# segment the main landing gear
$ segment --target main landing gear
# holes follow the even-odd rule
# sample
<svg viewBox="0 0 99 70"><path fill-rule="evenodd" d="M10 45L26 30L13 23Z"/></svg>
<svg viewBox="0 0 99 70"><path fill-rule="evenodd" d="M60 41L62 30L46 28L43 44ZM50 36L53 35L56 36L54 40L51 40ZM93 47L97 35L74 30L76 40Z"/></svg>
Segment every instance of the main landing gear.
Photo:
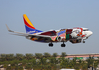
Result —
<svg viewBox="0 0 99 70"><path fill-rule="evenodd" d="M48 46L53 47L53 43L52 42L48 44L50 45Z"/></svg>
<svg viewBox="0 0 99 70"><path fill-rule="evenodd" d="M51 43L53 42L49 43L49 47L53 47L53 43ZM65 46L64 41L62 45L61 43L61 47L65 47L66 45Z"/></svg>
<svg viewBox="0 0 99 70"><path fill-rule="evenodd" d="M65 47L66 45L65 46L64 41L62 45L61 43L61 47Z"/></svg>
<svg viewBox="0 0 99 70"><path fill-rule="evenodd" d="M84 42L86 41L82 40L83 43L86 43Z"/></svg>

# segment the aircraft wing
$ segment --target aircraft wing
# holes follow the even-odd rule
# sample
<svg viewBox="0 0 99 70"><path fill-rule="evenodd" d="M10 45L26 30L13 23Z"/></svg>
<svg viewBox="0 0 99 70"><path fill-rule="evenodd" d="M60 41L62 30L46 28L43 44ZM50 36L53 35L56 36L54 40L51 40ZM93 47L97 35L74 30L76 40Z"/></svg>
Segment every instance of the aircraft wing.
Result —
<svg viewBox="0 0 99 70"><path fill-rule="evenodd" d="M53 36L41 35L30 34L19 32L17 32L10 30L8 26L7 25L6 23L7 30L10 32L13 32L10 34L14 35L23 36L28 37L26 36L30 37L33 36L38 37L51 38Z"/></svg>

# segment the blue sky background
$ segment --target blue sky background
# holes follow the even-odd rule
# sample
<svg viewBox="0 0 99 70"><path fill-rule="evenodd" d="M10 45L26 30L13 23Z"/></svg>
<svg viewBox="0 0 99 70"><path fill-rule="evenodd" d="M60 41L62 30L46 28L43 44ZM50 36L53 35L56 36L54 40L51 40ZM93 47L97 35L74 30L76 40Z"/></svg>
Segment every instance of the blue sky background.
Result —
<svg viewBox="0 0 99 70"><path fill-rule="evenodd" d="M35 54L36 53L42 53L47 52L51 54L56 53L60 54L59 55L63 52L65 52L68 54L76 54L93 53L99 53L99 0L27 0L0 0L0 54L4 53L7 54L12 53L17 54L15 53L20 53L24 54L29 53ZM52 29L59 30L57 29L66 28L81 27L85 27L91 29L89 30L93 31L93 35L87 39L85 44L82 43L78 44L73 44L69 42L66 43L67 46L64 48L60 47L61 43L54 43L54 45L53 47L49 47L47 43L42 43L34 42L30 40L28 40L24 37L12 35L10 35L6 28L5 24L7 24L11 30L22 32L25 32L25 29L23 20L22 16L23 14L27 14L27 15L35 27L36 28L40 30L45 31Z"/></svg>

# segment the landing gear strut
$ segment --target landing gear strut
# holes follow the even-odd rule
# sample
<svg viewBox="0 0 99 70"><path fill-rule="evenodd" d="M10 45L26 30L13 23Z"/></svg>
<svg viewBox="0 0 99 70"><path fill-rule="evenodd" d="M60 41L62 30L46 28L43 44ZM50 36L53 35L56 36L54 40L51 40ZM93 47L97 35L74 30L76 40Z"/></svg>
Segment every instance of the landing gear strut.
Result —
<svg viewBox="0 0 99 70"><path fill-rule="evenodd" d="M53 43L49 43L49 46L52 47L53 47Z"/></svg>
<svg viewBox="0 0 99 70"><path fill-rule="evenodd" d="M65 47L66 45L65 46L64 41L62 45L61 43L61 47Z"/></svg>

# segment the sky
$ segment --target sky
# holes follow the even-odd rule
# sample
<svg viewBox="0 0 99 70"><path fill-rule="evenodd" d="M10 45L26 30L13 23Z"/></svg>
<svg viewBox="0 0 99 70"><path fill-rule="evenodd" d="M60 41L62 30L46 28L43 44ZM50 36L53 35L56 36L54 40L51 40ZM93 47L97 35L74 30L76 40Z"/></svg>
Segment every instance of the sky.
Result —
<svg viewBox="0 0 99 70"><path fill-rule="evenodd" d="M9 54L14 53L12 54L20 53L22 54L31 53L35 55L35 53L43 53L47 52L51 54L56 53L59 55L63 52L66 52L66 54L78 54L99 53L99 15L99 0L0 0L0 54ZM38 29L44 31L52 30L52 29L56 30L65 28L82 27L89 28L93 33L93 35L88 38L84 44L83 43L73 44L69 42L66 42L66 47L61 47L62 42L58 43L54 43L54 46L49 48L48 43L42 43L36 42L29 40L24 37L20 36L12 35L8 32L5 24L7 24L11 30L21 32L26 32L23 20L23 14L26 14L37 30Z"/></svg>

